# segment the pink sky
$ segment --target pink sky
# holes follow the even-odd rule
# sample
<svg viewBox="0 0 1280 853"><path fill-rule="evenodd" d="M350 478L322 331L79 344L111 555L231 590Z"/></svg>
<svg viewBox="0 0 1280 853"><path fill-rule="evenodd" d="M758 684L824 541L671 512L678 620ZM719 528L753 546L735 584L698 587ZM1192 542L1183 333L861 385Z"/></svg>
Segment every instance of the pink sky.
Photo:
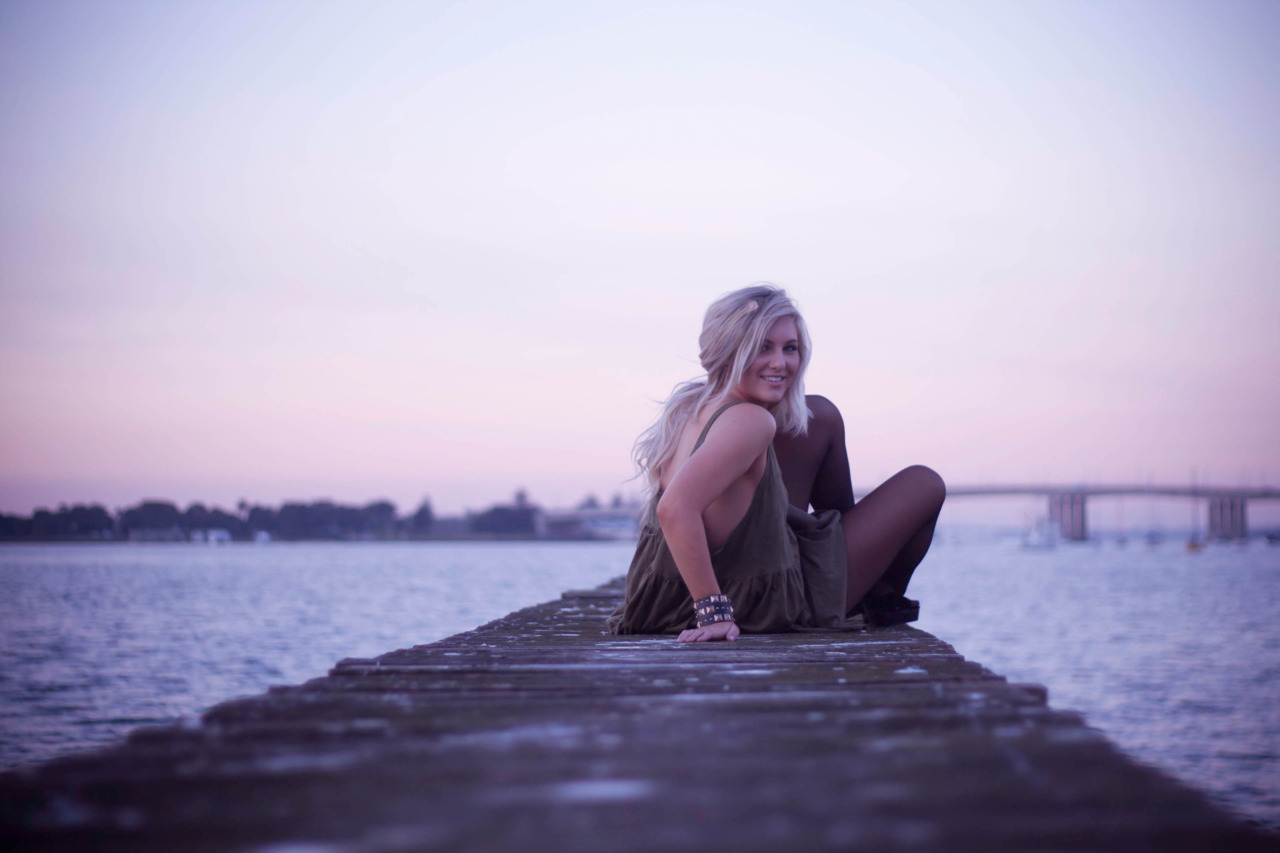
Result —
<svg viewBox="0 0 1280 853"><path fill-rule="evenodd" d="M808 389L832 398L845 412L855 484L871 484L913 461L932 465L951 482L1136 481L1280 485L1280 158L1280 7L1270 3L458 3L8 3L0 10L0 512L94 500L115 508L149 497L216 502L391 498L406 512L428 495L440 512L484 507L522 487L547 506L636 490L628 448L673 384L696 374L696 334L705 305L719 293L761 279L784 284L805 310L816 344Z"/></svg>

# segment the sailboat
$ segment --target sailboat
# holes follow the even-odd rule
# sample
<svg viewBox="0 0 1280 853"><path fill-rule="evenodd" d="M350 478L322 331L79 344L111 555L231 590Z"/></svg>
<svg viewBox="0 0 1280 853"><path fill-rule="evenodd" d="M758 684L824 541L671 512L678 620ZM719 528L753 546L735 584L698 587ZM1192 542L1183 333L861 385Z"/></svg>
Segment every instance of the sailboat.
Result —
<svg viewBox="0 0 1280 853"><path fill-rule="evenodd" d="M1116 545L1123 549L1127 544L1127 536L1124 521L1124 504L1123 497L1117 497L1117 504L1118 524L1119 530L1116 540Z"/></svg>
<svg viewBox="0 0 1280 853"><path fill-rule="evenodd" d="M1148 474L1145 491L1148 516L1147 531L1145 535L1145 541L1148 547L1158 547L1164 541L1164 535L1157 522L1155 507L1151 495L1151 478Z"/></svg>
<svg viewBox="0 0 1280 853"><path fill-rule="evenodd" d="M1046 517L1038 517L1031 526L1024 529L1022 540L1022 548L1030 550L1047 550L1056 548L1059 536L1058 524Z"/></svg>

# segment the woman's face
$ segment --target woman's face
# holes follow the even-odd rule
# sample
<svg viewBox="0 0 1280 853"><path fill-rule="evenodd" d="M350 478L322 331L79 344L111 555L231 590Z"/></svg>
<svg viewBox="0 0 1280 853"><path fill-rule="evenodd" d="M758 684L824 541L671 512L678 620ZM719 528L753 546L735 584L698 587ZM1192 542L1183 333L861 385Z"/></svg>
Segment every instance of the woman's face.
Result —
<svg viewBox="0 0 1280 853"><path fill-rule="evenodd" d="M800 366L798 331L794 318L786 317L777 320L770 326L758 352L748 367L734 392L735 398L769 407L780 402L794 380Z"/></svg>

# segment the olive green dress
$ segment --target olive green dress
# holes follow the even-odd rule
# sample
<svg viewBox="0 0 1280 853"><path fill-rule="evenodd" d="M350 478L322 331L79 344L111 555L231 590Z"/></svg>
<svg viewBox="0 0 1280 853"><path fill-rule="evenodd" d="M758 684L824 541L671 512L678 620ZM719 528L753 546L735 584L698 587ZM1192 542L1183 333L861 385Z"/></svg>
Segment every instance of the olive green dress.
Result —
<svg viewBox="0 0 1280 853"><path fill-rule="evenodd" d="M845 617L847 565L839 511L832 510L813 515L791 507L772 446L768 447L766 469L747 512L720 549L710 556L719 587L732 600L736 621L744 633L770 633L801 630L848 630L862 627L860 617ZM653 497L646 510L636 551L627 575L624 603L605 622L610 634L647 634L676 633L696 626L692 601L655 517L660 492ZM717 418L736 402L728 403L712 414L692 450L697 452Z"/></svg>

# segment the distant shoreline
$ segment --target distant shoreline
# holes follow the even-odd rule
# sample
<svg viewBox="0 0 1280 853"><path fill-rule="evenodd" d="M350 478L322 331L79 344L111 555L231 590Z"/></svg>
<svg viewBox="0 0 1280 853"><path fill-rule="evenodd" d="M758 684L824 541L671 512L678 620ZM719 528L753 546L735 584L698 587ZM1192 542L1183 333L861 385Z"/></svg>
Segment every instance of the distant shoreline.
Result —
<svg viewBox="0 0 1280 853"><path fill-rule="evenodd" d="M627 542L635 539L622 537L506 535L496 534L477 534L473 535L460 535L370 538L321 538L275 539L256 541L243 539L212 543L181 539L159 540L145 540L122 538L56 538L0 537L0 545L18 545L79 544L103 546L165 545L187 547L266 546L270 545L327 543L340 544L430 543L471 542Z"/></svg>
<svg viewBox="0 0 1280 853"><path fill-rule="evenodd" d="M495 532L467 530L460 518L457 524L449 525L441 532L425 534L396 534L384 535L362 534L310 536L278 536L274 535L232 536L221 530L145 530L122 535L111 532L97 535L62 535L46 536L0 535L0 544L73 544L118 545L155 544L214 547L233 545L258 545L307 542L360 543L411 542L495 542L584 541L588 542L635 541L637 530L630 528L599 533L579 526L562 527L557 530L534 532Z"/></svg>
<svg viewBox="0 0 1280 853"><path fill-rule="evenodd" d="M412 513L401 516L392 502L381 499L362 506L338 504L327 500L286 502L278 508L241 502L233 512L195 502L183 510L169 500L148 500L112 513L100 504L60 505L57 510L37 509L30 517L0 514L0 542L185 542L213 545L237 542L296 541L480 541L633 540L639 536L640 505L615 496L607 506L589 495L574 509L546 510L530 501L522 489L510 504L500 504L461 516L436 517L427 499Z"/></svg>

